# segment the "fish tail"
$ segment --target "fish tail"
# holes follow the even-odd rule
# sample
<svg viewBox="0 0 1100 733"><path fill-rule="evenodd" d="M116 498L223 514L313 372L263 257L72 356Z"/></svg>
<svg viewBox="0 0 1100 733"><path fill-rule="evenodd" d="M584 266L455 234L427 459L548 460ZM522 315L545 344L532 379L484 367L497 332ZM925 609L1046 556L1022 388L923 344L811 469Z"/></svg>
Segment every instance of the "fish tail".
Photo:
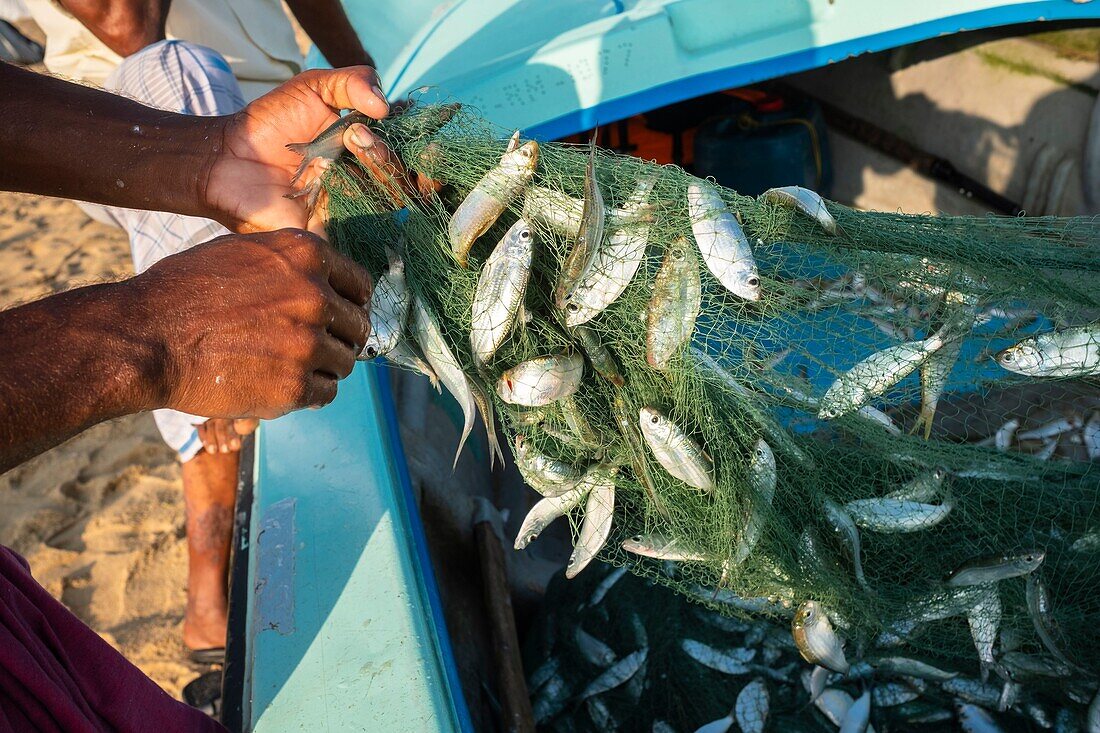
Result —
<svg viewBox="0 0 1100 733"><path fill-rule="evenodd" d="M310 143L289 143L285 146L288 150L306 158L310 144Z"/></svg>

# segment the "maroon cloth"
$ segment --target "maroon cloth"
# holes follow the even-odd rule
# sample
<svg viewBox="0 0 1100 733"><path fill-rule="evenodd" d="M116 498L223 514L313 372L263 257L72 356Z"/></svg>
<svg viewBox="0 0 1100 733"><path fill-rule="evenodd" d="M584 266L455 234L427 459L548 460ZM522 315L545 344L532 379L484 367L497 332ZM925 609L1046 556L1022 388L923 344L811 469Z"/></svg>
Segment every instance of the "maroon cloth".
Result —
<svg viewBox="0 0 1100 733"><path fill-rule="evenodd" d="M38 731L64 733L97 733L107 731L165 733L226 733L223 727L205 714L174 699L63 606L32 578L26 560L7 548L0 545L0 731Z"/></svg>

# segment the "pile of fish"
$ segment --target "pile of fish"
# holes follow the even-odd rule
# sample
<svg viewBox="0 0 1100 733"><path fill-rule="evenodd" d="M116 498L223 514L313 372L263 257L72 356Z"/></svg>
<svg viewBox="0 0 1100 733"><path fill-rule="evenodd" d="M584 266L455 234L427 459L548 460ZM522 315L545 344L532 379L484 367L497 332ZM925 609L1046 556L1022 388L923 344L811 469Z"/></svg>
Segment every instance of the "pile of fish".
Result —
<svg viewBox="0 0 1100 733"><path fill-rule="evenodd" d="M1089 687L1078 680L1072 686L1076 704L1058 706L1015 685L996 686L953 668L917 658L882 652L850 665L827 617L816 603L807 602L793 614L794 641L776 621L740 620L693 603L649 580L631 576L626 569L603 566L598 582L552 586L527 648L528 682L539 729L555 731L651 731L655 733L706 733L829 730L859 733L878 730L962 730L974 733L994 733L1031 727L1063 732L1100 730L1100 696L1085 694ZM740 610L746 601L724 590L712 599ZM1014 665L1030 669L1037 667L1028 654L1016 651ZM810 649L815 663L808 665L798 658Z"/></svg>
<svg viewBox="0 0 1100 733"><path fill-rule="evenodd" d="M1000 680L995 708L1024 706L1032 679L1081 680L1077 698L1091 698L1097 684L1053 616L1064 602L1064 587L1050 581L1053 529L1038 541L1033 527L1013 540L978 527L978 515L955 521L980 503L975 490L998 481L1033 481L1061 443L1078 438L1092 460L1100 456L1100 410L1023 431L1011 421L990 438L996 453L979 445L953 446L930 438L952 397L949 383L972 342L1000 343L984 366L1017 383L1100 377L1100 321L1083 324L1010 307L982 273L879 244L845 261L844 252L858 250L861 220L804 188L789 185L747 200L675 169L639 165L617 169L614 186L594 143L587 151L579 197L562 190L563 169L545 170L570 155L580 169L581 152L521 140L518 130L488 164L425 203L407 199L408 222L389 246L370 304L372 333L360 359L382 358L426 376L453 396L464 414L455 462L481 413L492 462L504 456L496 434L498 417L511 437L516 466L539 498L521 522L514 548L524 551L555 520L568 517L576 528L565 575L574 579L599 556L636 559L640 567L680 566L683 587L701 582L700 599L713 605L730 589L758 588L760 597L738 598L739 611L795 618L786 638L804 659L845 679L885 650L893 660L942 629L969 628L978 685ZM793 339L775 351L724 332L724 323L784 333L784 318L831 311L861 319L890 340L887 346L839 333L836 354L812 354ZM930 539L964 525L980 536L911 586L864 569L864 559L879 560L889 538L939 552ZM800 265L833 250L847 271L829 281L774 264L786 245L760 222L781 219L818 246ZM648 663L644 644L618 651L581 701L627 684ZM426 289L411 259L441 244L434 286ZM1100 552L1099 527L1056 539L1084 554ZM862 450L859 482L843 483L833 457ZM768 710L768 674L759 685L747 685L742 711ZM780 530L776 521L809 476L820 480ZM859 721L880 688L866 684L847 707ZM789 362L816 363L828 381L816 382L789 368ZM919 374L920 397L897 402L903 380ZM677 503L709 507L686 527ZM689 387L694 400L729 399L712 412L682 397ZM978 331L1000 321L1009 323L1000 342ZM1021 604L1024 597L1033 632L1021 641ZM702 515L730 517L720 531L702 524ZM811 592L824 577L837 580L838 592ZM889 464L889 485L866 467ZM1013 444L1026 449L1018 462L1001 454ZM690 645L682 653L714 660L702 647ZM798 561L779 557L777 539ZM441 292L452 279L468 289ZM994 557L964 548L994 547ZM745 664L734 656L714 664Z"/></svg>

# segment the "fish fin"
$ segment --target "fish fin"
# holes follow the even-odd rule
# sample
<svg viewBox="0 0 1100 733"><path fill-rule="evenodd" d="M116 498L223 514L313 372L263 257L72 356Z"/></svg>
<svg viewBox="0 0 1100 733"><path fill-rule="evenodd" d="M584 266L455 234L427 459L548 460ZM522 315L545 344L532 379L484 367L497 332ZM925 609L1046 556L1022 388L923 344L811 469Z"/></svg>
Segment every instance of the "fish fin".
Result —
<svg viewBox="0 0 1100 733"><path fill-rule="evenodd" d="M510 153L520 148L520 131L517 129L510 138L504 154Z"/></svg>
<svg viewBox="0 0 1100 733"><path fill-rule="evenodd" d="M285 145L287 149L303 157L307 157L308 149L311 143L307 142L301 143L289 143Z"/></svg>

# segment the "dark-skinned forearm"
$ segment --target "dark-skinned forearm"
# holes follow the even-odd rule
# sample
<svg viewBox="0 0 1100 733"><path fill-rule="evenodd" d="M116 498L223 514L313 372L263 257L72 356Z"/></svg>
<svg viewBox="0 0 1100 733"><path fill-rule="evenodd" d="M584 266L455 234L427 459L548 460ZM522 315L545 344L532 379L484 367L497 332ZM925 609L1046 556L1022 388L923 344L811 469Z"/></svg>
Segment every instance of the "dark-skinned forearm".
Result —
<svg viewBox="0 0 1100 733"><path fill-rule="evenodd" d="M142 282L135 280L89 286L0 312L0 473L103 420L162 406L166 402L168 359L163 339L155 332L157 320L146 304Z"/></svg>
<svg viewBox="0 0 1100 733"><path fill-rule="evenodd" d="M4 100L4 114L0 116L0 190L14 190L133 208L171 211L187 215L210 216L204 205L208 168L222 146L226 117L191 117L155 110L122 97L38 74L0 62L0 87Z"/></svg>
<svg viewBox="0 0 1100 733"><path fill-rule="evenodd" d="M125 57L165 38L165 28L170 0L60 0L60 4L95 36L114 52Z"/></svg>
<svg viewBox="0 0 1100 733"><path fill-rule="evenodd" d="M299 23L330 64L336 68L348 66L362 65L375 66L374 61L363 47L359 38L353 29L340 0L286 0Z"/></svg>

